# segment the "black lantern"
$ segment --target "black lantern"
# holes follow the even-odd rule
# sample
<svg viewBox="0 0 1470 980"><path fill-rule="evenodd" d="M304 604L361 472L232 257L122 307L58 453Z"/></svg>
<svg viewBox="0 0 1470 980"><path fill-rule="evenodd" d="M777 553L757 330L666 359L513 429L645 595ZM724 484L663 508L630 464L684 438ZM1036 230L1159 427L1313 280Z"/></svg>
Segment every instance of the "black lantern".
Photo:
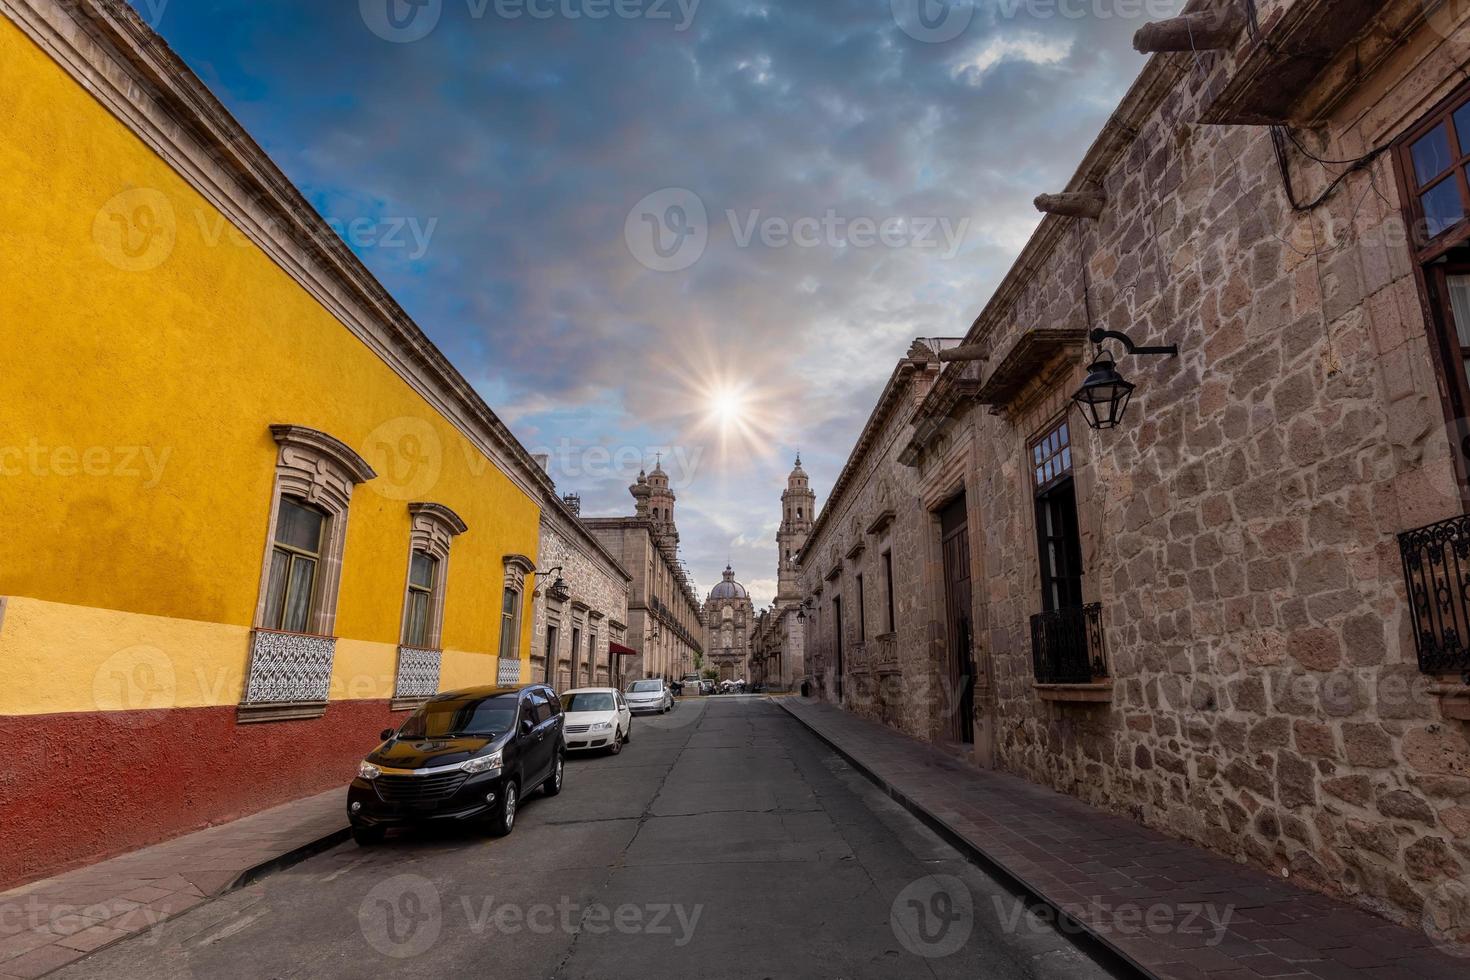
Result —
<svg viewBox="0 0 1470 980"><path fill-rule="evenodd" d="M1122 420L1135 386L1122 377L1116 369L1116 364L1111 354L1099 346L1099 353L1080 389L1074 394L1073 399L1080 407L1089 426L1097 430L1110 429L1118 426ZM1123 344L1128 354L1147 356L1178 356L1177 345L1146 347L1137 347L1127 335L1119 332L1094 329L1089 336L1095 347L1107 340L1115 340Z"/></svg>
<svg viewBox="0 0 1470 980"><path fill-rule="evenodd" d="M1088 425L1099 430L1114 428L1121 423L1135 387L1117 372L1114 360L1108 352L1102 351L1089 369L1087 377L1072 399L1080 406Z"/></svg>

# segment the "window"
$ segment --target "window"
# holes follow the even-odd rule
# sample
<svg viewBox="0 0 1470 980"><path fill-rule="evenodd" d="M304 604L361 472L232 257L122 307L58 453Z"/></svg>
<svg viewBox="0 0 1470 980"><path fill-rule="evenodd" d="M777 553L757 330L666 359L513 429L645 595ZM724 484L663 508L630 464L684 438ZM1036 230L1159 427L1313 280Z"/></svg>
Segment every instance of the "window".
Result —
<svg viewBox="0 0 1470 980"><path fill-rule="evenodd" d="M1412 216L1416 246L1422 249L1448 245L1455 239L1464 239L1466 229L1460 227L1470 212L1470 184L1467 180L1467 167L1470 163L1470 91L1463 89L1434 111L1404 137L1398 146L1399 166Z"/></svg>
<svg viewBox="0 0 1470 980"><path fill-rule="evenodd" d="M589 682L593 681L595 677L596 663L598 655L598 634L596 630L592 630L589 634L588 655L587 661L588 669L588 678Z"/></svg>
<svg viewBox="0 0 1470 980"><path fill-rule="evenodd" d="M1078 608L1082 605L1082 564L1068 424L1064 419L1032 444L1031 453L1035 491L1039 560L1044 612Z"/></svg>
<svg viewBox="0 0 1470 980"><path fill-rule="evenodd" d="M423 648L430 645L430 625L433 612L433 601L438 575L438 560L425 552L416 550L411 557L403 643L408 646Z"/></svg>
<svg viewBox="0 0 1470 980"><path fill-rule="evenodd" d="M1396 143L1397 169L1418 273L1429 300L1431 350L1443 374L1445 419L1460 429L1470 413L1470 381L1465 370L1470 366L1470 219L1470 180L1470 84L1466 84L1429 114ZM1470 447L1461 432L1451 434L1451 444L1459 444L1458 465L1462 481L1470 474Z"/></svg>
<svg viewBox="0 0 1470 980"><path fill-rule="evenodd" d="M891 633L896 632L895 599L892 556L891 551L883 551L882 556L883 573L886 591L886 632Z"/></svg>
<svg viewBox="0 0 1470 980"><path fill-rule="evenodd" d="M505 661L515 661L520 659L520 641L522 600L526 576L534 572L535 564L526 555L510 554L503 558L505 572L502 599L501 632L499 648L500 670L506 671ZM548 657L548 671L551 662Z"/></svg>
<svg viewBox="0 0 1470 980"><path fill-rule="evenodd" d="M799 507L797 509L797 516L798 520L803 519L803 509Z"/></svg>
<svg viewBox="0 0 1470 980"><path fill-rule="evenodd" d="M271 425L270 432L277 445L274 487L268 505L258 596L242 698L236 719L244 723L320 717L327 702L335 650L334 627L350 500L355 486L377 475L355 451L327 434L295 425Z"/></svg>
<svg viewBox="0 0 1470 980"><path fill-rule="evenodd" d="M270 430L278 446L275 487L271 504L268 550L264 564L255 624L262 629L329 636L335 624L336 599L345 540L348 506L354 486L377 475L352 449L329 435L299 426L275 424Z"/></svg>
<svg viewBox="0 0 1470 980"><path fill-rule="evenodd" d="M503 592L500 642L499 653L500 659L518 660L520 604L521 595L518 589L507 586Z"/></svg>
<svg viewBox="0 0 1470 980"><path fill-rule="evenodd" d="M264 628L299 633L309 632L312 614L316 605L317 575L321 560L326 517L320 510L288 497L281 497L279 504L266 599L266 610L261 624Z"/></svg>
<svg viewBox="0 0 1470 980"><path fill-rule="evenodd" d="M865 600L864 577L860 572L856 577L857 605L857 614L859 630L859 642L865 641L866 637L865 606Z"/></svg>

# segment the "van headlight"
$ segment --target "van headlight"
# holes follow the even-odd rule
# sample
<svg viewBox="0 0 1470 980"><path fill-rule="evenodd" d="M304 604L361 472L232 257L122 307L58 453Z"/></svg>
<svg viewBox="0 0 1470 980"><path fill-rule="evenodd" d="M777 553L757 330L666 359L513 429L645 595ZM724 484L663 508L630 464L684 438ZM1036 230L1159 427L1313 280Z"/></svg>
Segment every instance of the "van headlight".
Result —
<svg viewBox="0 0 1470 980"><path fill-rule="evenodd" d="M357 774L359 778L369 781L375 779L381 774L381 770L376 766L366 761L362 761L359 766Z"/></svg>
<svg viewBox="0 0 1470 980"><path fill-rule="evenodd" d="M464 772L472 774L479 774L494 770L499 770L502 766L503 749L489 754L473 758L462 763L460 767Z"/></svg>

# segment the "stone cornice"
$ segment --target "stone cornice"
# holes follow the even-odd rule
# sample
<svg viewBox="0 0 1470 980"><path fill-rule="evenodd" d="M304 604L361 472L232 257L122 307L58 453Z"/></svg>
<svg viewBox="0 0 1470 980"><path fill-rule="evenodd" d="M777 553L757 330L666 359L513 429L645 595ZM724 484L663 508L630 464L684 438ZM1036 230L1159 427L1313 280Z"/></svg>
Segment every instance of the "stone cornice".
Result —
<svg viewBox="0 0 1470 980"><path fill-rule="evenodd" d="M185 64L124 0L0 0L0 10L124 125L153 150L211 204L481 450L527 495L536 500L555 490L548 476L473 388L435 346L259 146Z"/></svg>

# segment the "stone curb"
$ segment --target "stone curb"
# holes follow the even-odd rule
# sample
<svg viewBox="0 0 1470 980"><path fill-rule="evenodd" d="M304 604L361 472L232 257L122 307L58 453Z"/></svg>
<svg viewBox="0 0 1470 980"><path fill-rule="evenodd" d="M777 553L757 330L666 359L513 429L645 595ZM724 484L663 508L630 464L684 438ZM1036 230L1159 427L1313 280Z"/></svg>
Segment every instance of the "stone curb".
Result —
<svg viewBox="0 0 1470 980"><path fill-rule="evenodd" d="M841 745L780 699L771 698L775 703L880 789L973 863L1023 899L1031 909L1045 908L1061 927L1062 934L1100 966L1116 976L1135 976L1158 980L1169 979L1148 969L1106 938L1069 914L1064 907L1049 899L1043 891L1012 870L946 821L894 786Z"/></svg>
<svg viewBox="0 0 1470 980"><path fill-rule="evenodd" d="M351 835L350 826L345 826L330 833L245 870L230 883L209 897L217 898L253 883L278 871L288 868L350 839Z"/></svg>

